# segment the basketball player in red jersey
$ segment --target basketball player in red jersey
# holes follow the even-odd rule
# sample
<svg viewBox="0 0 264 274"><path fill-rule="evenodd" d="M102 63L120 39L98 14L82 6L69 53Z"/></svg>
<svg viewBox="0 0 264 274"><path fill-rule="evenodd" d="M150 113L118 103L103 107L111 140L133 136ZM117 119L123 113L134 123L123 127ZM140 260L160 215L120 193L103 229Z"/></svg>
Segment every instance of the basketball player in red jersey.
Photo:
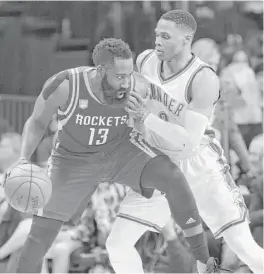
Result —
<svg viewBox="0 0 264 274"><path fill-rule="evenodd" d="M186 181L180 170L170 161L168 157L151 148L135 130L128 125L128 115L124 108L136 80L133 75L133 66L132 53L128 45L121 40L112 38L101 41L95 48L93 52L93 60L96 67L85 67L66 70L59 73L46 82L41 93L37 98L33 112L24 126L20 164L27 162L38 145L53 114L58 112L59 126L55 139L49 166L49 172L53 187L52 196L43 210L39 210L33 217L33 221L30 233L22 251L17 267L17 273L40 272L43 257L54 241L63 223L76 218L80 216L99 182L114 182L126 184L139 193L143 193L147 197L151 197L154 188L166 193L173 217L186 233L190 245L198 260L209 256L207 247L204 241L201 223L194 199ZM167 216L157 225L164 226L164 220L169 218L170 212L166 211ZM127 269L127 273L137 272L137 269ZM191 224L187 222L190 218L194 220ZM127 254L128 258L134 255Z"/></svg>
<svg viewBox="0 0 264 274"><path fill-rule="evenodd" d="M200 215L211 230L216 238L222 237L233 252L255 273L263 273L264 251L254 240L251 234L247 217L247 210L242 196L235 184L229 172L229 167L224 156L222 147L214 137L213 132L208 130L209 122L215 105L219 98L219 81L214 71L191 52L191 43L197 27L194 17L189 13L182 10L173 10L162 15L155 29L156 37L155 50L146 50L138 56L137 63L140 73L156 85L152 88L144 108L150 113L143 112L144 104L137 110L134 104L128 103L128 111L140 124L145 138L149 143L169 156L172 161L179 166L186 177L196 200ZM132 223L138 216L137 206L144 205L145 201L130 192L121 204L118 222L120 226L124 227L127 234L123 233L123 237L142 234L148 229L143 227L144 217L141 224ZM110 257L116 258L112 250L119 249L120 242L115 241L118 229L117 224L112 230L108 240L108 250L112 251ZM210 264L206 261L197 263L199 272L210 272ZM145 214L145 218L152 211L152 207L157 208L163 203L159 199L159 205L151 204ZM130 246L123 244L122 248L126 250L134 248L130 241ZM129 97L138 97L138 94L131 93ZM132 210L133 204L137 205ZM137 241L136 236L132 240ZM123 264L119 260L118 265Z"/></svg>

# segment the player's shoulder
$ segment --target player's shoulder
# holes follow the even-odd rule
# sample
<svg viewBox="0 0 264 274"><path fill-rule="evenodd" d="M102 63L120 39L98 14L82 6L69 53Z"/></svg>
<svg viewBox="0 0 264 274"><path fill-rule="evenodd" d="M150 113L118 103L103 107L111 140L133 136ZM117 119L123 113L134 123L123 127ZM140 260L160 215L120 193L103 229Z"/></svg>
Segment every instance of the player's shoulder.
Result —
<svg viewBox="0 0 264 274"><path fill-rule="evenodd" d="M136 63L138 71L140 72L143 65L146 60L154 53L154 49L148 49L139 54L136 60Z"/></svg>
<svg viewBox="0 0 264 274"><path fill-rule="evenodd" d="M85 71L87 70L93 69L93 67L85 66L79 66L81 67L77 67L66 69L54 74L46 80L44 86L54 81L60 81L62 79L66 81L70 79L70 76L75 75L81 74Z"/></svg>
<svg viewBox="0 0 264 274"><path fill-rule="evenodd" d="M199 71L198 72L195 76L192 82L191 89L196 91L194 92L193 93L193 97L199 98L199 100L204 100L211 101L211 99L215 103L219 100L220 96L220 83L218 77L214 71L209 67L205 67Z"/></svg>
<svg viewBox="0 0 264 274"><path fill-rule="evenodd" d="M154 49L146 49L148 50L144 50L143 52L138 55L137 60L141 60L148 56L149 55L154 52Z"/></svg>
<svg viewBox="0 0 264 274"><path fill-rule="evenodd" d="M93 67L87 66L79 66L81 67L77 67L67 70L70 72L74 74L80 74L84 72L84 71L88 71L92 69L93 69Z"/></svg>
<svg viewBox="0 0 264 274"><path fill-rule="evenodd" d="M63 70L53 75L49 78L46 81L43 86L41 94L46 101L52 94L56 94L56 96L62 94L65 96L65 91L69 89L68 83L69 77L69 71L67 70Z"/></svg>
<svg viewBox="0 0 264 274"><path fill-rule="evenodd" d="M196 85L206 85L209 83L217 85L219 85L219 79L217 75L214 71L213 69L208 66L206 66L204 67L196 73L195 78L194 76L193 83Z"/></svg>
<svg viewBox="0 0 264 274"><path fill-rule="evenodd" d="M49 79L53 78L58 77L63 74L74 75L82 73L87 70L89 70L93 68L94 67L84 66L78 66L80 67L75 67L66 69L59 72L50 77Z"/></svg>
<svg viewBox="0 0 264 274"><path fill-rule="evenodd" d="M83 73L84 71L92 69L94 67L83 66L79 66L81 67L77 67L66 69L54 74L46 80L44 86L55 80L59 80L63 78L64 78L65 81L67 81L69 80L71 75L77 75Z"/></svg>

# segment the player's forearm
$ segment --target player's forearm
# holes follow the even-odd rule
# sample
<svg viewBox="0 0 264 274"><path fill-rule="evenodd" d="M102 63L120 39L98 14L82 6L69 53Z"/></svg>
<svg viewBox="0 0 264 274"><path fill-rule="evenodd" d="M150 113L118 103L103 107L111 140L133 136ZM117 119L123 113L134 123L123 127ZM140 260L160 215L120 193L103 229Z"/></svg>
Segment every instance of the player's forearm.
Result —
<svg viewBox="0 0 264 274"><path fill-rule="evenodd" d="M45 126L40 124L36 120L31 117L27 120L27 121L24 126L22 138L21 157L28 159L30 159L32 155L38 146L41 140L44 135L46 128Z"/></svg>
<svg viewBox="0 0 264 274"><path fill-rule="evenodd" d="M186 114L184 127L172 123L166 122L162 120L153 114L149 114L146 118L144 122L145 127L158 135L168 141L178 146L189 147L196 147L201 141L202 137L204 134L205 130L208 125L209 121L206 117L197 113L187 110Z"/></svg>
<svg viewBox="0 0 264 274"><path fill-rule="evenodd" d="M144 124L145 128L150 131L161 137L172 144L174 144L178 147L186 147L187 144L189 144L189 136L185 129L183 127L166 122L162 120L153 114L151 114L145 119Z"/></svg>

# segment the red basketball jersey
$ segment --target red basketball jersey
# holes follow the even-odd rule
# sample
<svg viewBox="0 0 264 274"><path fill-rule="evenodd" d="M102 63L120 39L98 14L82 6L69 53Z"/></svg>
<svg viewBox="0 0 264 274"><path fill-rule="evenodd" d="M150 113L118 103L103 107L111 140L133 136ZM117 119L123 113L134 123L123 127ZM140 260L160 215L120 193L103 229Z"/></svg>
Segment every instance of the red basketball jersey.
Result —
<svg viewBox="0 0 264 274"><path fill-rule="evenodd" d="M127 126L128 115L123 108L113 108L101 103L94 95L90 87L88 76L88 72L96 68L88 67L80 67L69 70L69 84L70 90L68 104L65 111L58 110L59 127L55 139L55 148L59 147L68 153L77 154L81 154L101 152L108 152L114 150L125 138L129 138L129 133L131 132L131 128Z"/></svg>

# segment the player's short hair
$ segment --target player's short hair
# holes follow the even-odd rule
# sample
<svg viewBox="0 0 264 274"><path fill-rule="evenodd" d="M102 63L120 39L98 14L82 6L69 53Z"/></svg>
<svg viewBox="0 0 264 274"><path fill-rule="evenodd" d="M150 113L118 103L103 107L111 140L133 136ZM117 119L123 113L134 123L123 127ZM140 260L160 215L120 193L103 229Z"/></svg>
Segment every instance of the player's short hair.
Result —
<svg viewBox="0 0 264 274"><path fill-rule="evenodd" d="M128 44L123 41L124 40L113 38L108 38L101 40L94 48L92 56L93 62L95 66L102 65L110 64L114 63L115 58L120 59L128 59L132 58L132 52Z"/></svg>
<svg viewBox="0 0 264 274"><path fill-rule="evenodd" d="M160 19L165 20L172 21L178 26L184 28L193 32L194 33L196 32L197 28L197 23L195 19L192 14L186 11L180 9L177 9L169 11L162 15Z"/></svg>

